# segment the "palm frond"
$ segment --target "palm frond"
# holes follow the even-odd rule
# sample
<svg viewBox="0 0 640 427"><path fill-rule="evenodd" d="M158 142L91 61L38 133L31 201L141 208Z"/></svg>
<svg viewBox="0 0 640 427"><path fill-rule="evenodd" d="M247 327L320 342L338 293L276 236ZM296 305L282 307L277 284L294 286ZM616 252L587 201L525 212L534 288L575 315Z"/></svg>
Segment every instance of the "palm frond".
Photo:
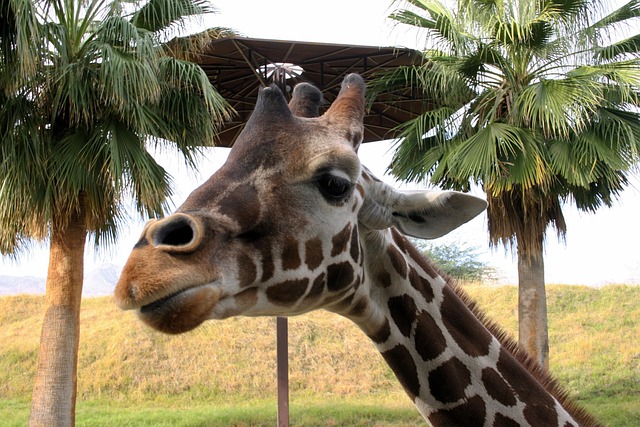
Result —
<svg viewBox="0 0 640 427"><path fill-rule="evenodd" d="M25 94L9 97L5 97L0 94L0 142L0 213L0 253L4 255L14 253L26 246L30 236L40 239L46 238L48 231L48 213L51 207L45 200L44 196L48 184L46 172L42 167L48 157L41 135L37 130L39 122L36 103Z"/></svg>
<svg viewBox="0 0 640 427"><path fill-rule="evenodd" d="M566 137L573 131L578 131L584 127L598 104L602 102L602 96L598 83L588 78L579 78L575 75L564 79L550 80L544 79L523 89L516 100L516 104L520 119L532 127L541 129L545 136L550 138L557 137Z"/></svg>
<svg viewBox="0 0 640 427"><path fill-rule="evenodd" d="M598 136L606 148L606 154L611 152L612 158L601 153L599 157L613 169L624 171L630 170L640 160L640 114L636 111L627 111L615 108L600 107L597 111L597 118L591 122L590 132Z"/></svg>
<svg viewBox="0 0 640 427"><path fill-rule="evenodd" d="M400 9L391 14L389 18L401 24L410 25L425 30L432 40L437 40L436 45L441 44L459 52L463 52L468 48L469 42L468 34L463 27L462 29L458 24L450 10L441 2L437 0L408 0L407 3L415 9Z"/></svg>
<svg viewBox="0 0 640 427"><path fill-rule="evenodd" d="M189 61L193 60L208 47L210 42L217 39L239 35L238 32L232 29L224 27L213 27L201 32L185 37L176 37L164 44L165 51L173 58Z"/></svg>
<svg viewBox="0 0 640 427"><path fill-rule="evenodd" d="M160 75L163 83L163 95L157 105L157 113L161 118L158 136L175 142L181 150L189 145L213 145L218 130L222 123L230 118L233 113L226 101L212 86L203 70L199 66L192 63L171 58L166 58L158 62ZM165 115L163 118L160 112Z"/></svg>
<svg viewBox="0 0 640 427"><path fill-rule="evenodd" d="M433 138L428 140L433 144L439 145L444 143L457 128L457 117L455 109L448 107L439 107L425 112L409 122L400 125L397 129L401 131L401 139L410 143L420 150L432 148L432 146L426 142L425 137L429 137L433 136Z"/></svg>
<svg viewBox="0 0 640 427"><path fill-rule="evenodd" d="M395 152L391 163L388 168L388 171L398 178L408 182L420 182L426 179L428 175L432 174L438 164L441 163L443 157L446 152L445 148L447 144L437 144L435 136L427 137L420 138L426 148L421 149L404 142L398 146Z"/></svg>
<svg viewBox="0 0 640 427"><path fill-rule="evenodd" d="M631 0L594 23L589 28L589 30L611 28L618 24L623 23L632 19L640 17L640 0Z"/></svg>
<svg viewBox="0 0 640 427"><path fill-rule="evenodd" d="M146 4L134 13L130 21L137 27L156 33L164 31L170 28L183 25L186 17L201 15L208 13L212 13L216 10L211 7L209 2L204 0L149 0Z"/></svg>
<svg viewBox="0 0 640 427"><path fill-rule="evenodd" d="M501 84L505 73L510 73L511 70L507 60L506 62L500 52L492 46L484 44L479 44L478 49L458 59L456 70L472 87L483 87L481 88L493 87Z"/></svg>
<svg viewBox="0 0 640 427"><path fill-rule="evenodd" d="M29 0L0 0L0 90L7 94L20 84L24 77L32 75L35 71L36 65L39 58L39 52L38 45L33 41L39 39L40 33L37 23L37 15L33 3Z"/></svg>
<svg viewBox="0 0 640 427"><path fill-rule="evenodd" d="M629 183L627 176L623 172L612 170L608 170L608 174L601 178L590 183L588 187L579 186L575 187L568 185L568 195L566 198L575 202L577 208L584 211L595 213L597 209L603 206L611 207L616 199L618 198L624 189Z"/></svg>
<svg viewBox="0 0 640 427"><path fill-rule="evenodd" d="M102 63L99 69L99 80L102 100L107 103L118 106L126 105L132 99L137 99L140 103L156 102L161 95L161 88L156 78L158 70L155 55L150 58L146 57L141 58L134 53L121 50L107 43L99 45L101 52Z"/></svg>
<svg viewBox="0 0 640 427"><path fill-rule="evenodd" d="M113 179L117 179L118 186L123 186L126 192L131 192L136 202L136 208L140 214L149 217L156 217L162 214L172 193L171 178L164 168L157 163L146 148L146 141L121 122L117 121L110 121L107 127L109 139L109 164Z"/></svg>
<svg viewBox="0 0 640 427"><path fill-rule="evenodd" d="M535 153L531 152L532 144L526 144L529 140L527 132L518 127L498 122L490 122L476 132L458 143L453 150L450 156L452 160L449 163L450 173L456 174L452 178L459 180L464 180L468 177L479 179L486 177L493 181L508 175L518 155L529 155L533 157Z"/></svg>
<svg viewBox="0 0 640 427"><path fill-rule="evenodd" d="M210 111L212 120L218 124L230 118L231 114L228 109L227 104L223 97L216 92L205 73L200 66L191 62L168 57L158 60L159 72L165 82L172 86L185 90L185 93L199 93L203 101Z"/></svg>
<svg viewBox="0 0 640 427"><path fill-rule="evenodd" d="M374 80L369 83L367 90L370 101L384 95L393 99L393 94L399 90L415 99L425 99L425 109L428 108L432 99L438 99L441 106L445 106L458 109L472 99L473 93L457 70L458 64L452 58L432 53L431 59L426 65L412 66L401 66L376 74Z"/></svg>
<svg viewBox="0 0 640 427"><path fill-rule="evenodd" d="M115 49L135 55L139 58L152 58L155 56L160 56L162 53L159 49L158 43L151 33L134 25L129 21L120 16L110 16L101 21L95 30L92 40L96 40L96 46L109 45Z"/></svg>
<svg viewBox="0 0 640 427"><path fill-rule="evenodd" d="M640 53L640 34L637 34L625 39L597 49L594 53L594 58L596 62L617 60L626 58L636 56Z"/></svg>
<svg viewBox="0 0 640 427"><path fill-rule="evenodd" d="M398 22L399 23L409 25L420 28L433 30L436 29L436 22L432 19L424 17L415 12L408 10L400 10L391 14L389 18Z"/></svg>
<svg viewBox="0 0 640 427"><path fill-rule="evenodd" d="M507 21L497 21L492 30L492 37L502 45L512 47L516 46L520 48L524 47L535 50L545 46L548 41L552 39L553 31L551 23L542 19L536 17L530 21L522 22L515 19L511 19Z"/></svg>

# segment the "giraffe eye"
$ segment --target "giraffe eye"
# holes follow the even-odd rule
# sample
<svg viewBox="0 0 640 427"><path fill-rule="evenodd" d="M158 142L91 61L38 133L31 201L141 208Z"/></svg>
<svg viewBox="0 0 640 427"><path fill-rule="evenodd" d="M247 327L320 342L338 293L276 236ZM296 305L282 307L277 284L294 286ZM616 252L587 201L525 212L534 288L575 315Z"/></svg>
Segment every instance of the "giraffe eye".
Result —
<svg viewBox="0 0 640 427"><path fill-rule="evenodd" d="M316 184L323 196L330 202L334 202L342 200L349 193L353 186L351 182L344 178L328 174L324 174L316 180Z"/></svg>

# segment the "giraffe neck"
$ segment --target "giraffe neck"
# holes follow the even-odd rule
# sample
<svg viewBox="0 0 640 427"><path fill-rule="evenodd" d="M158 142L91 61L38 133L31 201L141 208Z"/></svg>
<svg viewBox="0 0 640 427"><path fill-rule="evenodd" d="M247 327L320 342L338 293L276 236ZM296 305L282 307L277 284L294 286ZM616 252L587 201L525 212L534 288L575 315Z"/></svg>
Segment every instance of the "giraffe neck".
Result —
<svg viewBox="0 0 640 427"><path fill-rule="evenodd" d="M339 312L354 321L372 340L424 417L436 426L466 425L505 426L511 425L560 426L597 425L582 411L567 401L565 393L559 390L553 381L493 325L486 325L474 308L456 288L446 282L417 250L395 229L363 233L364 279L347 307L342 307Z"/></svg>

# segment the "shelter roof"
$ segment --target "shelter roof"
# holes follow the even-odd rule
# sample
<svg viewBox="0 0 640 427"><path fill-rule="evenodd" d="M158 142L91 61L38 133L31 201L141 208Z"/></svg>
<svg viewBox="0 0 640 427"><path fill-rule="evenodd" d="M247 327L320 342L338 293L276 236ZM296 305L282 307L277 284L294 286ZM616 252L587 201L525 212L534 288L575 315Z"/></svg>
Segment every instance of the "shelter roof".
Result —
<svg viewBox="0 0 640 427"><path fill-rule="evenodd" d="M258 39L233 36L213 40L193 60L202 67L212 84L237 112L237 116L223 127L216 145L231 146L253 110L259 89L271 83L273 66L280 64L301 67L303 71L298 76L293 71L286 81L286 92L301 81L311 83L322 90L326 105L330 105L338 94L342 80L347 73L356 72L368 80L376 72L401 65L419 64L422 60L420 53L414 50L405 48L348 45L293 41ZM382 95L371 103L365 118L364 142L393 138L396 134L393 130L396 126L409 120L424 111L424 100L415 98L408 91Z"/></svg>

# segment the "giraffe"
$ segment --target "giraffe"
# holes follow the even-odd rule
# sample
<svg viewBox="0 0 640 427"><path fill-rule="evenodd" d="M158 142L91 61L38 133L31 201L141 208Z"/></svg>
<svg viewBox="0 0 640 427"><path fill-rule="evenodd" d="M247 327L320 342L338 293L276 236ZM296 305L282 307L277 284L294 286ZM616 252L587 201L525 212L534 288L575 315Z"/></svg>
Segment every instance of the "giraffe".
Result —
<svg viewBox="0 0 640 427"><path fill-rule="evenodd" d="M598 425L596 421L570 401L565 392L494 324L487 320L457 286L441 274L404 236L435 239L464 224L486 208L486 202L468 194L450 191L399 191L379 180L361 164L356 154L363 135L365 82L358 74L346 75L338 97L322 116L317 115L322 97L320 91L309 84L296 85L289 105L277 87L262 88L256 107L222 167L188 197L175 213L163 219L148 221L131 253L115 289L115 303L124 310L135 310L143 322L160 331L175 334L191 330L208 319L222 319L234 316L293 316L321 308L352 320L373 342L425 419L433 426L559 426Z"/></svg>

